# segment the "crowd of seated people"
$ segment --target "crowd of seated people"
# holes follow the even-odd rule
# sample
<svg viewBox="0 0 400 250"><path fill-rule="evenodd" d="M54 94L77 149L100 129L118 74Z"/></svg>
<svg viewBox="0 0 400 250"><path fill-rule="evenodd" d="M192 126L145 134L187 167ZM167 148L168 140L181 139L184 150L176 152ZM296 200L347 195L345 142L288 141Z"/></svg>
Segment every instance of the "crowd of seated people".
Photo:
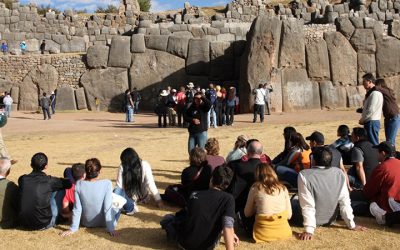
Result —
<svg viewBox="0 0 400 250"><path fill-rule="evenodd" d="M162 228L166 230L168 239L177 243L182 249L214 249L223 235L226 249L232 249L240 243L234 227L243 227L246 234L241 237L250 237L257 243L288 239L294 237L290 226L301 226L305 230L297 237L302 240L311 240L318 230L318 226L328 226L335 222L339 216L350 230L363 231L367 229L355 223L355 216L370 216L375 218L378 224L390 226L400 223L400 160L395 157L397 153L393 144L386 141L374 146L367 139L365 128L353 127L351 134L347 126L341 125L338 129L339 140L326 145L324 135L316 130L305 138L293 127L284 128L285 148L273 161L265 152L261 142L243 135L239 136L232 151L225 158L219 155L219 141L215 138L209 138L204 149L196 147L190 151L190 165L181 172L181 183L173 185L169 191L179 195L179 205L182 209L176 213L167 215L160 221ZM9 158L0 158L0 228L20 227L29 230L42 230L50 228L59 223L68 223L70 228L59 235L66 236L76 233L80 226L104 228L112 236L118 236L116 228L121 214L132 215L139 211L138 205L153 199L160 208L165 208L163 199L171 203L171 193L162 195L158 192L149 162L142 160L133 148L127 148L121 153L115 188L110 180L100 178L102 166L97 158L88 159L85 164L77 163L66 169L63 178L52 177L46 174L49 164L47 156L43 153L33 154L31 161L32 172L21 176L17 185L6 179L12 169ZM348 156L347 169L343 161Z"/></svg>

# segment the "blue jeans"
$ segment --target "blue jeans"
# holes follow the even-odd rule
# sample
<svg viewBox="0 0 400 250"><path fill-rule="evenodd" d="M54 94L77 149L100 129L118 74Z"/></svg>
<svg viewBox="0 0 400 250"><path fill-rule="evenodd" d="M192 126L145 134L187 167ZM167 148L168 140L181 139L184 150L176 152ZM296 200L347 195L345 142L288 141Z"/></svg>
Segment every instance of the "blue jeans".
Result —
<svg viewBox="0 0 400 250"><path fill-rule="evenodd" d="M378 145L379 143L379 139L380 121L378 120L371 120L364 124L364 127L367 133L369 141L374 145Z"/></svg>
<svg viewBox="0 0 400 250"><path fill-rule="evenodd" d="M136 101L134 104L135 108L134 106L134 113L137 114L138 113L139 101Z"/></svg>
<svg viewBox="0 0 400 250"><path fill-rule="evenodd" d="M136 205L136 202L130 197L126 194L125 190L122 189L118 187L116 187L113 191L114 193L123 197L127 200L126 204L122 207L123 211L128 213L133 211Z"/></svg>
<svg viewBox="0 0 400 250"><path fill-rule="evenodd" d="M126 122L132 122L133 120L133 109L131 105L126 105Z"/></svg>
<svg viewBox="0 0 400 250"><path fill-rule="evenodd" d="M395 142L399 127L400 127L400 115L397 115L397 116L391 119L385 119L384 122L385 133L386 141L390 141L394 146L395 144Z"/></svg>
<svg viewBox="0 0 400 250"><path fill-rule="evenodd" d="M59 191L53 192L51 196L50 203L52 214L52 218L49 224L45 229L51 228L55 225L60 212L62 208L62 201L65 195L65 190L61 190Z"/></svg>
<svg viewBox="0 0 400 250"><path fill-rule="evenodd" d="M293 188L297 188L297 184L298 174L294 169L284 166L277 166L275 170L278 176L281 181L285 181L289 183Z"/></svg>
<svg viewBox="0 0 400 250"><path fill-rule="evenodd" d="M212 123L215 128L217 127L217 119L216 112L214 108L214 106L212 106L208 113L208 120L207 118L208 124L208 128L210 128L211 124L211 115L213 119L213 122Z"/></svg>
<svg viewBox="0 0 400 250"><path fill-rule="evenodd" d="M205 132L193 133L189 133L188 146L188 151L190 155L191 150L197 146L204 149L206 142L208 138L208 134L207 131L203 131Z"/></svg>
<svg viewBox="0 0 400 250"><path fill-rule="evenodd" d="M10 117L11 113L11 106L13 105L5 105L5 112L7 117Z"/></svg>

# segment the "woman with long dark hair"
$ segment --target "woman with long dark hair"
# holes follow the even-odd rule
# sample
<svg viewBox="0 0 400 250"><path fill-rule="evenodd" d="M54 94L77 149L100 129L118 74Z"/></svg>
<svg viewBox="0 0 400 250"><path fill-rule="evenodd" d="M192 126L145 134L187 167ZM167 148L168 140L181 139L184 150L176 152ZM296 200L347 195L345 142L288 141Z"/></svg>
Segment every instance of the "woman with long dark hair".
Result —
<svg viewBox="0 0 400 250"><path fill-rule="evenodd" d="M252 217L255 213L255 222L253 228L253 237L256 242L267 242L291 238L292 232L288 222L292 214L291 205L288 190L282 183L280 183L276 174L270 165L261 162L256 168L255 177L256 182L253 185L250 190L244 211L245 217Z"/></svg>
<svg viewBox="0 0 400 250"><path fill-rule="evenodd" d="M272 160L272 163L275 165L284 159L287 155L291 147L290 140L291 136L295 133L296 133L296 129L294 127L288 126L289 127L285 127L283 131L284 143L284 150L277 156Z"/></svg>
<svg viewBox="0 0 400 250"><path fill-rule="evenodd" d="M126 148L121 154L120 158L121 162L118 172L116 183L117 187L114 189L114 193L122 196L127 199L127 203L124 205L123 209L127 215L133 215L134 213L139 211L137 207L136 202L148 203L152 195L158 206L162 208L163 204L154 180L150 164L146 161L141 160L136 151L132 148Z"/></svg>

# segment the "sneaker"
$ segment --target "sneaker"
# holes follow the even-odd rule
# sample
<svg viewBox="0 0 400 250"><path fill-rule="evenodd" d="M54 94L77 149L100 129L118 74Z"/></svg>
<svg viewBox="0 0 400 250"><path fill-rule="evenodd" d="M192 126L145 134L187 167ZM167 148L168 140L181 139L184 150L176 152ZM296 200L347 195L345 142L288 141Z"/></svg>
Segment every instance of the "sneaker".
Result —
<svg viewBox="0 0 400 250"><path fill-rule="evenodd" d="M370 210L371 214L375 217L378 224L380 225L384 225L385 223L385 217L386 211L382 209L378 206L376 202L372 202L370 205Z"/></svg>
<svg viewBox="0 0 400 250"><path fill-rule="evenodd" d="M389 205L393 212L395 212L400 211L400 203L395 201L393 197L392 199L391 196L388 200Z"/></svg>

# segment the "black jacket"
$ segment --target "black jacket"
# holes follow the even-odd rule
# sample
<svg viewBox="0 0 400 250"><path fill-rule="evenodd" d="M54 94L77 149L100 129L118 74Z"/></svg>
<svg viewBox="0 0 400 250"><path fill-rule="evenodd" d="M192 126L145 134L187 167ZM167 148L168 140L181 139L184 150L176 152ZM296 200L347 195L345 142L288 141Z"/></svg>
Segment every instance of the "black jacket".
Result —
<svg viewBox="0 0 400 250"><path fill-rule="evenodd" d="M211 103L208 99L203 96L201 99L202 99L202 104L196 107L194 103L191 105L189 107L186 111L184 115L184 117L185 121L189 123L189 125L188 129L189 133L198 133L203 132L208 130L208 113L211 108L212 104ZM193 123L193 119L199 119L201 123L197 125Z"/></svg>
<svg viewBox="0 0 400 250"><path fill-rule="evenodd" d="M68 189L72 186L71 182L67 179L58 178L49 176L42 172L33 171L32 173L20 177L18 181L19 186L20 206L19 221L22 226L29 229L36 230L42 229L49 225L52 218L52 214L50 202L51 198L53 192Z"/></svg>

